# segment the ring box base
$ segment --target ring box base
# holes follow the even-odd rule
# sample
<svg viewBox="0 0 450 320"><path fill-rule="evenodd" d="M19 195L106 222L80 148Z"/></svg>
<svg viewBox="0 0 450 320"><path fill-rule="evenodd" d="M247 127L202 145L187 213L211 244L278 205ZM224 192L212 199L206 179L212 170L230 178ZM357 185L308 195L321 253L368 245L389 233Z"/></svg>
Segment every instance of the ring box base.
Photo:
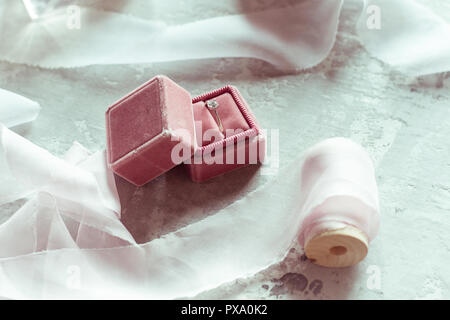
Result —
<svg viewBox="0 0 450 320"><path fill-rule="evenodd" d="M194 157L185 162L185 166L191 178L195 182L203 182L233 170L253 164L261 163L264 161L265 149L265 139L254 116L251 112L249 107L237 89L232 86L227 86L194 98L192 102L194 106L199 103L204 103L209 100L216 99L221 102L219 109L226 118L222 118L220 114L224 127L225 132L231 131L231 134L225 134L221 140L217 139L212 143L204 145L198 137L202 130L197 130L197 141L194 153ZM205 123L205 116L201 119L196 119L196 125ZM234 128L230 128L227 123L235 126Z"/></svg>

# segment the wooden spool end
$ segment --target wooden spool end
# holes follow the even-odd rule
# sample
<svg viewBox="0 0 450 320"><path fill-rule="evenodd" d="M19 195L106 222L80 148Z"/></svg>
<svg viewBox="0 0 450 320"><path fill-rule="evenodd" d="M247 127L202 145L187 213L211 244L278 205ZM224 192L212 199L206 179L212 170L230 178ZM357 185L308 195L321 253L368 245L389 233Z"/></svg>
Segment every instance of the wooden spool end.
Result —
<svg viewBox="0 0 450 320"><path fill-rule="evenodd" d="M305 254L313 263L327 267L346 267L354 265L364 259L368 252L368 238L363 232L356 228L351 226L347 226L341 229L326 231L312 237L305 245Z"/></svg>

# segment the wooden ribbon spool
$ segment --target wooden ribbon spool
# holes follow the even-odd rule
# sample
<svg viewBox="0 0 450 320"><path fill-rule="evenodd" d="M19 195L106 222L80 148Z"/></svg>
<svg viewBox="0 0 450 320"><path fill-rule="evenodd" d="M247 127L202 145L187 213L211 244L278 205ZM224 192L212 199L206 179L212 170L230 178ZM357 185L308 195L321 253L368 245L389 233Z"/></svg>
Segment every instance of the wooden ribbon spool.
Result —
<svg viewBox="0 0 450 320"><path fill-rule="evenodd" d="M325 231L311 237L309 241L305 245L305 254L313 263L327 267L346 267L354 265L364 259L368 252L368 238L363 232L356 228L351 226L347 226L338 230Z"/></svg>

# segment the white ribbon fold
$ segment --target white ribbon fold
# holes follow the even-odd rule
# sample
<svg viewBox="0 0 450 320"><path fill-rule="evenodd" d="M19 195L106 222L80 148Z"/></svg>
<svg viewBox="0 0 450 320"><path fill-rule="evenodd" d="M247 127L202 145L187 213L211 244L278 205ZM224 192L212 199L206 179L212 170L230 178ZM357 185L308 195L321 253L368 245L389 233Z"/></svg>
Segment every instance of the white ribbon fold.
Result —
<svg viewBox="0 0 450 320"><path fill-rule="evenodd" d="M333 44L340 8L343 0L332 0L323 2L311 1L305 2L293 8L286 8L251 14L219 17L176 26L167 26L157 21L149 21L126 15L86 8L81 9L82 27L78 30L68 30L67 25L67 16L60 15L40 21L30 22L25 10L16 1L0 8L5 16L14 16L16 19L1 19L0 29L3 25L2 40L3 44L0 50L0 58L8 61L36 65L49 68L64 67L76 67L97 64L116 64L156 62L224 57L249 57L262 59L287 70L310 67L318 63L326 57Z"/></svg>
<svg viewBox="0 0 450 320"><path fill-rule="evenodd" d="M33 121L38 115L40 111L40 107L39 104L22 96L0 88L0 123L4 123L6 126L11 127ZM0 187L0 204L16 200L17 199L25 196L31 191L22 187L16 183L16 179L9 173L5 158L0 158L0 172L2 176Z"/></svg>
<svg viewBox="0 0 450 320"><path fill-rule="evenodd" d="M8 127L11 127L35 120L39 113L40 109L39 104L22 96L0 88L0 122L1 122Z"/></svg>
<svg viewBox="0 0 450 320"><path fill-rule="evenodd" d="M256 13L218 17L175 26L168 26L159 21L150 21L123 14L101 11L91 8L81 8L81 29L72 30L68 28L66 15L62 14L31 22L20 1L6 0L0 4L0 32L2 44L0 48L0 59L49 68L67 68L98 64L120 64L143 63L225 57L246 57L262 59L285 71L297 71L317 65L327 57L335 41L343 0L307 0L282 9L273 9ZM371 54L404 72L414 75L422 75L450 70L450 28L448 23L425 7L412 0L365 0L357 28L361 41ZM372 19L380 19L378 28L374 28L366 22ZM379 16L371 17L373 7L378 8Z"/></svg>
<svg viewBox="0 0 450 320"><path fill-rule="evenodd" d="M357 31L361 41L367 50L374 56L403 72L416 76L431 74L450 71L450 23L425 6L410 0L365 0L364 14L359 19ZM379 29L368 23L370 14L376 14L379 10Z"/></svg>

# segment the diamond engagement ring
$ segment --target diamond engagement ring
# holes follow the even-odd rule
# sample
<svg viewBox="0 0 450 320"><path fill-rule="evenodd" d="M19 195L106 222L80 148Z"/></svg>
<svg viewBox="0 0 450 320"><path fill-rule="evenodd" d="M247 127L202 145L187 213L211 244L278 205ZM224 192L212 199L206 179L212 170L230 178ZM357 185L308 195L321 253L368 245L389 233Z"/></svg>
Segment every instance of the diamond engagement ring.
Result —
<svg viewBox="0 0 450 320"><path fill-rule="evenodd" d="M218 114L217 109L219 106L219 104L217 100L214 99L206 101L206 105L208 109L214 113L216 120L217 123L219 127L219 129L223 134L224 129L223 128L222 122Z"/></svg>

